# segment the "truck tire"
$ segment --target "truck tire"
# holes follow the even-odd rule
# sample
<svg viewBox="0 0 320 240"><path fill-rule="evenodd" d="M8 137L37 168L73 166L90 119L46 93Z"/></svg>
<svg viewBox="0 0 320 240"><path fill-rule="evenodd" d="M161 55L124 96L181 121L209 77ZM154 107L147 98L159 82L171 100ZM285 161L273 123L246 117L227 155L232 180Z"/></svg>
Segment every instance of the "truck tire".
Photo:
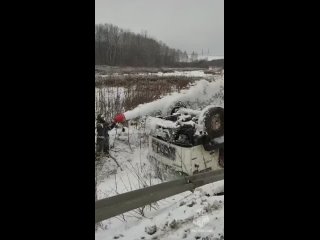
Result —
<svg viewBox="0 0 320 240"><path fill-rule="evenodd" d="M214 138L224 135L224 109L220 107L212 107L205 111L203 121L204 127L204 131L206 131L208 135L211 139Z"/></svg>

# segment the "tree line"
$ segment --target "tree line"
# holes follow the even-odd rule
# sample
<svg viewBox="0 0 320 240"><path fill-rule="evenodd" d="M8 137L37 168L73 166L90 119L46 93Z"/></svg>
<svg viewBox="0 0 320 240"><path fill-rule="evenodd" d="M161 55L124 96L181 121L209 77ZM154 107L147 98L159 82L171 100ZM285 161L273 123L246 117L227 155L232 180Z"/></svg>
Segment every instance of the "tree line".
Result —
<svg viewBox="0 0 320 240"><path fill-rule="evenodd" d="M126 30L121 29L115 25L109 24L95 24L95 64L98 65L123 66L142 66L151 67L174 66L176 63L181 62L188 61L188 55L185 50L183 53L181 50L170 48L167 45L148 36L146 31L140 34L136 34Z"/></svg>

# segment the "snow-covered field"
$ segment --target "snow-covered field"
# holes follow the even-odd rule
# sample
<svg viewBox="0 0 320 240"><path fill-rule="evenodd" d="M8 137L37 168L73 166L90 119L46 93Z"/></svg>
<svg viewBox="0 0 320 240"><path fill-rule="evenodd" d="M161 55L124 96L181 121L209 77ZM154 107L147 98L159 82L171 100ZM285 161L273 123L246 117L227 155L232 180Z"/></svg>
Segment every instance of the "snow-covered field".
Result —
<svg viewBox="0 0 320 240"><path fill-rule="evenodd" d="M148 76L175 76L194 77L211 78L214 76L211 74L207 74L202 70L197 70L195 71L182 71L164 72L160 72L152 73L154 72L144 73L146 72L142 73L131 74L131 75ZM125 74L114 73L110 74L98 75L101 77L120 76L127 76L130 74Z"/></svg>
<svg viewBox="0 0 320 240"><path fill-rule="evenodd" d="M222 239L224 232L224 196L215 196L214 194L224 190L224 183L221 181L198 188L193 192L186 192L164 199L142 209L131 211L119 216L103 221L96 233L96 240L104 240L117 238L130 240L137 239L198 239L195 237L200 237L200 239ZM129 127L129 142L128 139L128 128L125 128L125 133L120 129L113 129L110 133L111 146L113 146L111 153L118 161L122 169L118 168L115 162L111 159L103 159L102 162L97 164L98 194L98 199L107 197L159 183L162 181L154 175L153 166L147 159L147 148L146 135L143 134L144 130L136 127ZM152 228L156 228L156 231L150 235Z"/></svg>
<svg viewBox="0 0 320 240"><path fill-rule="evenodd" d="M155 75L160 76L178 76L195 77L212 77L212 74L205 74L204 71L175 71L171 73L170 72L168 73L163 73L161 72L155 73Z"/></svg>
<svg viewBox="0 0 320 240"><path fill-rule="evenodd" d="M210 61L213 60L224 59L224 56L205 56L207 55L201 56L201 54L198 58L198 60L202 60L202 59Z"/></svg>
<svg viewBox="0 0 320 240"><path fill-rule="evenodd" d="M224 180L197 188L194 192L186 192L164 199L144 208L140 208L106 220L100 223L95 235L96 240L119 239L127 240L144 239L224 239L224 196L218 196L214 194L224 190ZM147 159L148 149L148 128L142 119L138 121L129 121L128 127L119 126L109 132L110 136L111 155L115 157L120 164L121 170L112 159L104 159L96 163L97 197L101 199L148 186L162 183L155 173L153 164ZM210 101L217 104L223 105L224 89L223 91L224 81L222 77L212 82L201 80L197 82L187 90L169 95L157 100L154 106L162 107L172 101L181 100L189 103L194 108L202 108ZM129 120L140 116L147 115L151 107L151 104L144 104L126 114ZM166 180L174 179L179 176L173 175Z"/></svg>

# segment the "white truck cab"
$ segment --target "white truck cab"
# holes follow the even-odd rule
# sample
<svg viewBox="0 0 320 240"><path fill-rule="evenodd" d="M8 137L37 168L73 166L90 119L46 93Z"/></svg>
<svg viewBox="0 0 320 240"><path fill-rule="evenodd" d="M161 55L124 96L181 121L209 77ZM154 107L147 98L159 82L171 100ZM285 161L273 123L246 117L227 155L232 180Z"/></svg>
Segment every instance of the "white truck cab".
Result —
<svg viewBox="0 0 320 240"><path fill-rule="evenodd" d="M223 165L221 165L221 157L220 153L224 150L218 148L210 151L206 151L203 145L199 145L190 147L184 147L169 143L150 135L149 138L149 157L153 160L157 161L172 168L176 171L185 173L188 175L192 175L201 172L211 170L218 170L223 168Z"/></svg>
<svg viewBox="0 0 320 240"><path fill-rule="evenodd" d="M173 115L162 118L149 117L149 124L152 130L149 136L149 158L157 163L167 166L174 170L188 175L192 175L201 172L212 170L218 170L224 168L224 121L223 108L211 106L201 111L196 111L183 109L176 111Z"/></svg>

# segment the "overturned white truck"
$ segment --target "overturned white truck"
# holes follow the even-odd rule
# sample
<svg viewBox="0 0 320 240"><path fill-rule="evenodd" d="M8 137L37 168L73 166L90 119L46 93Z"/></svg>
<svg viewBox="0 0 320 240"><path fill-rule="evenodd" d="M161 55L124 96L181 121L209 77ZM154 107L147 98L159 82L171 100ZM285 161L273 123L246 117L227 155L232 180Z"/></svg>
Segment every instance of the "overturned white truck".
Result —
<svg viewBox="0 0 320 240"><path fill-rule="evenodd" d="M201 172L212 170L216 170L224 168L224 108L215 106L209 106L201 111L197 111L178 106L173 109L171 115L164 117L147 117L147 123L151 129L149 140L149 157L153 160L183 174L192 175Z"/></svg>
<svg viewBox="0 0 320 240"><path fill-rule="evenodd" d="M149 115L146 122L150 129L149 144L149 157L156 162L171 168L178 172L189 175L209 170L216 170L224 168L224 107L223 109L224 84L224 80L209 82L205 80L201 80L187 90L182 91L171 96L167 96L149 103L140 105L134 109L118 115L114 118L116 122L121 122L143 116ZM200 110L193 110L192 108L202 109Z"/></svg>

